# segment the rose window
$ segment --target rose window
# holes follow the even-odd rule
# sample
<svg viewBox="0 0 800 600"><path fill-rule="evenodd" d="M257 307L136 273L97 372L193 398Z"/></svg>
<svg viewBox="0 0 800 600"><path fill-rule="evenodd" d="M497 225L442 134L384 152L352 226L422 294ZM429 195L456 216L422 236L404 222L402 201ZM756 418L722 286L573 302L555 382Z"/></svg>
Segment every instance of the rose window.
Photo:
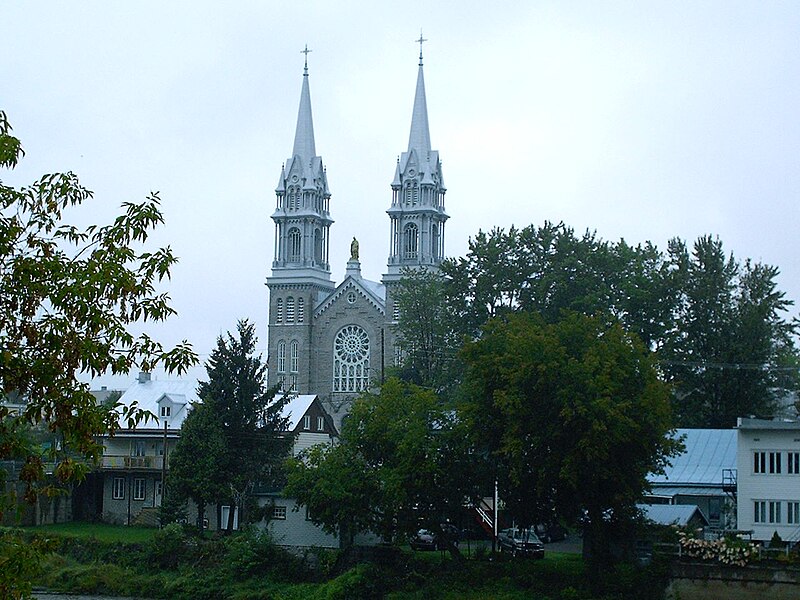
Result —
<svg viewBox="0 0 800 600"><path fill-rule="evenodd" d="M358 392L367 388L369 376L369 339L365 330L356 325L347 325L337 333L334 343L334 357L333 392Z"/></svg>

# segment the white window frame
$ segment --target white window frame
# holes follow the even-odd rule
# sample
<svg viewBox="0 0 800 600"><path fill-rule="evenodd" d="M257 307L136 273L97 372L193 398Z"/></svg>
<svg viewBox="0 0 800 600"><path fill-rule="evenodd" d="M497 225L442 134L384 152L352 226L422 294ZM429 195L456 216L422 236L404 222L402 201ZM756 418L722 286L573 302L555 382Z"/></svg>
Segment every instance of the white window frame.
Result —
<svg viewBox="0 0 800 600"><path fill-rule="evenodd" d="M320 415L318 416L317 417L317 431L324 431L324 417Z"/></svg>
<svg viewBox="0 0 800 600"><path fill-rule="evenodd" d="M125 496L125 477L114 477L112 481L112 499L117 500L124 500Z"/></svg>
<svg viewBox="0 0 800 600"><path fill-rule="evenodd" d="M753 504L754 504L754 510L753 523L766 523L767 515L766 508L767 502L762 500L755 500Z"/></svg>
<svg viewBox="0 0 800 600"><path fill-rule="evenodd" d="M310 415L304 415L303 420L303 430L308 431L312 430L311 429L311 419Z"/></svg>
<svg viewBox="0 0 800 600"><path fill-rule="evenodd" d="M299 343L297 340L293 340L290 342L289 371L291 373L297 373L299 370Z"/></svg>
<svg viewBox="0 0 800 600"><path fill-rule="evenodd" d="M800 452L790 451L787 454L787 473L794 475L800 474Z"/></svg>
<svg viewBox="0 0 800 600"><path fill-rule="evenodd" d="M272 519L277 520L286 520L287 516L287 506L275 505L272 509Z"/></svg>
<svg viewBox="0 0 800 600"><path fill-rule="evenodd" d="M167 405L163 405L161 406L160 415L162 417L170 417L171 415L171 406Z"/></svg>
<svg viewBox="0 0 800 600"><path fill-rule="evenodd" d="M146 498L146 479L142 478L134 478L133 483L133 494L132 499L136 501L144 501Z"/></svg>
<svg viewBox="0 0 800 600"><path fill-rule="evenodd" d="M778 501L768 501L768 518L770 524L779 524L782 522L781 507L782 502Z"/></svg>
<svg viewBox="0 0 800 600"><path fill-rule="evenodd" d="M284 303L282 298L278 298L276 301L276 309L275 324L283 324L283 309Z"/></svg>
<svg viewBox="0 0 800 600"><path fill-rule="evenodd" d="M302 257L302 235L299 228L293 226L289 231L287 236L288 248L288 262L300 262Z"/></svg>
<svg viewBox="0 0 800 600"><path fill-rule="evenodd" d="M767 471L766 451L754 451L753 456L753 474L765 474Z"/></svg>
<svg viewBox="0 0 800 600"><path fill-rule="evenodd" d="M286 343L283 339L278 342L277 351L278 356L277 369L278 373L286 373Z"/></svg>
<svg viewBox="0 0 800 600"><path fill-rule="evenodd" d="M787 504L787 523L794 525L800 525L800 502L794 501L788 501Z"/></svg>

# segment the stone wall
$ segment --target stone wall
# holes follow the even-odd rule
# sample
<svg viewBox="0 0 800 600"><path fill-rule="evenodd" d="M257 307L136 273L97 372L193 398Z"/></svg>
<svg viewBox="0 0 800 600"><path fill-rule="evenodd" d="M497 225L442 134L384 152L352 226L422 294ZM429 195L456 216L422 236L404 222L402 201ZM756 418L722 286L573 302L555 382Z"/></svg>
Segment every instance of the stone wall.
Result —
<svg viewBox="0 0 800 600"><path fill-rule="evenodd" d="M761 600L765 598L772 600L795 600L800 597L800 569L763 566L732 567L716 564L675 563L672 567L672 578L665 595L666 600Z"/></svg>

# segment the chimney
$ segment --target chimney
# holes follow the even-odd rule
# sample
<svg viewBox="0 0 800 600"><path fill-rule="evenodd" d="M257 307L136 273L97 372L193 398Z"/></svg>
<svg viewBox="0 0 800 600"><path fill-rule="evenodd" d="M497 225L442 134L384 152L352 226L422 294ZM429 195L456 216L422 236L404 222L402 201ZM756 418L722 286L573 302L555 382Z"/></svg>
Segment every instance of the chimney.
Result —
<svg viewBox="0 0 800 600"><path fill-rule="evenodd" d="M148 372L140 372L138 376L138 382L141 383L145 383L150 381L151 379L151 374Z"/></svg>

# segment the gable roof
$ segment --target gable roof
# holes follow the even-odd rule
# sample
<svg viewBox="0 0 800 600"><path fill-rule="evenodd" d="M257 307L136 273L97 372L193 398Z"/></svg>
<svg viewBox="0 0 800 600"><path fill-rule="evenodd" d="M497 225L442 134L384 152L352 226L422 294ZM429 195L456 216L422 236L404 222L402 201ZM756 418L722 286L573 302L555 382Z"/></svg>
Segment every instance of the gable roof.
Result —
<svg viewBox="0 0 800 600"><path fill-rule="evenodd" d="M348 290L353 289L364 298L383 315L385 315L385 287L383 284L351 276L347 276L344 280L331 294L324 298L315 308L314 317L319 316L329 308Z"/></svg>
<svg viewBox="0 0 800 600"><path fill-rule="evenodd" d="M671 465L666 467L664 474L650 474L647 479L656 486L667 484L674 485L722 486L724 469L736 469L737 465L736 451L737 447L737 432L733 429L677 429L674 436L683 439L685 450L682 454L671 459Z"/></svg>
<svg viewBox="0 0 800 600"><path fill-rule="evenodd" d="M316 395L293 395L284 407L281 413L281 417L289 417L288 431L293 431L295 430L303 416L317 397Z"/></svg>
<svg viewBox="0 0 800 600"><path fill-rule="evenodd" d="M660 504L656 505L644 504L637 504L637 508L641 510L646 519L660 525L670 525L687 526L696 516L706 525L708 525L708 521L697 505L672 505Z"/></svg>
<svg viewBox="0 0 800 600"><path fill-rule="evenodd" d="M138 430L162 429L165 421L159 418L159 401L166 396L175 408L167 420L169 429L179 429L188 412L191 403L199 401L196 391L197 382L193 380L153 380L141 381L137 379L122 395L119 402L128 407L135 401L140 409L147 410L157 417L136 428ZM127 423L120 417L118 422L121 429L127 429Z"/></svg>

